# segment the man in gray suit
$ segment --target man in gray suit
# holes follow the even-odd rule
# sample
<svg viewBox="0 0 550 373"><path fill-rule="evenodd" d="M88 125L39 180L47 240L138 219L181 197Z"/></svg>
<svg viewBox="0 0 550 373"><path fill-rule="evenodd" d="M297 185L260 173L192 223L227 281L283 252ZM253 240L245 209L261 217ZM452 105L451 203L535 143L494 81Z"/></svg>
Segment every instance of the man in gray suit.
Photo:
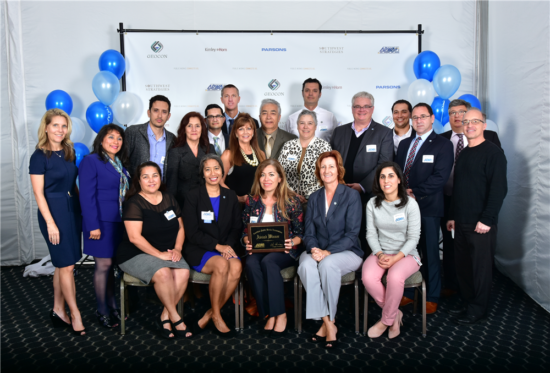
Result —
<svg viewBox="0 0 550 373"><path fill-rule="evenodd" d="M164 96L158 95L150 98L147 114L150 119L148 123L130 126L125 132L130 164L128 170L132 178L138 166L142 163L149 160L158 164L161 170L163 180L166 181L166 169L168 153L169 149L172 148L175 139L175 135L165 129L166 122L170 119L170 115L171 102Z"/></svg>
<svg viewBox="0 0 550 373"><path fill-rule="evenodd" d="M267 159L277 159L284 143L287 141L297 138L297 136L286 131L278 127L281 116L281 108L279 103L273 99L265 99L261 101L260 112L260 119L261 125L260 130L257 131L258 135L258 141L260 149L265 152Z"/></svg>
<svg viewBox="0 0 550 373"><path fill-rule="evenodd" d="M374 98L369 92L359 92L352 97L352 113L355 121L335 128L331 140L332 149L339 151L343 159L346 172L344 178L347 186L360 192L363 205L363 215L359 237L366 256L370 253L366 241L366 226L365 205L371 197L372 186L377 166L384 162L393 160L393 145L392 130L372 120L374 108Z"/></svg>

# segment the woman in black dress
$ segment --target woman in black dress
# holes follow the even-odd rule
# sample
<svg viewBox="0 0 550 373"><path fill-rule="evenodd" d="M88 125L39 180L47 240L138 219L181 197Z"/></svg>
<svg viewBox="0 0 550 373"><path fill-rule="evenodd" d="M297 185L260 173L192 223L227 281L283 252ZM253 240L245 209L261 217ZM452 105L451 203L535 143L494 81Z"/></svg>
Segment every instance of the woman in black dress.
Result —
<svg viewBox="0 0 550 373"><path fill-rule="evenodd" d="M252 117L246 113L241 113L236 119L231 132L229 141L231 146L224 151L221 158L223 162L224 169L228 170L226 175L222 181L222 186L230 189L236 192L239 202L243 204L252 187L256 170L259 164L266 159L264 152L260 150L258 143L255 123Z"/></svg>
<svg viewBox="0 0 550 373"><path fill-rule="evenodd" d="M54 306L50 316L54 327L66 327L71 326L75 335L85 335L85 329L82 322L81 315L76 303L75 283L73 272L74 264L82 257L81 246L81 217L76 182L78 170L75 164L75 154L70 137L72 126L70 118L65 112L59 109L50 109L43 115L38 132L39 141L30 160L29 170L32 185L38 208L38 221L41 232L48 246L52 263L56 267L53 278L54 296ZM69 306L70 316L66 315L65 302Z"/></svg>

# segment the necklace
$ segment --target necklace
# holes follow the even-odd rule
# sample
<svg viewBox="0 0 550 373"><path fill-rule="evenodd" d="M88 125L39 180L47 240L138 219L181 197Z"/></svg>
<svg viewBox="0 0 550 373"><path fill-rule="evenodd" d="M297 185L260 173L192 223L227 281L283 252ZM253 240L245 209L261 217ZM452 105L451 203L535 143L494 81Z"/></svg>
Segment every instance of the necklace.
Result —
<svg viewBox="0 0 550 373"><path fill-rule="evenodd" d="M61 155L56 152L58 151L52 151L53 153L57 155L57 156L61 158L62 156Z"/></svg>
<svg viewBox="0 0 550 373"><path fill-rule="evenodd" d="M253 158L252 162L240 147L240 150L242 154L245 161L250 165L254 167L257 167L259 164L259 162L256 156L254 149L252 147L252 154Z"/></svg>

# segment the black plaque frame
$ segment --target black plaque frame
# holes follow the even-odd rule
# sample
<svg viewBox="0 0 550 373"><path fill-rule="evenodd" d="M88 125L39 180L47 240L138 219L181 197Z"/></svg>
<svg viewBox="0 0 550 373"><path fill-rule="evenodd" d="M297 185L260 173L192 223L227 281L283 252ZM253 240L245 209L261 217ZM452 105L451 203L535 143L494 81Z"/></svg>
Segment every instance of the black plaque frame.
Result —
<svg viewBox="0 0 550 373"><path fill-rule="evenodd" d="M279 227L284 227L284 240L288 239L288 222L271 222L269 223L248 223L247 227L249 243L253 245L253 241L252 238L253 234L253 230L260 228ZM275 248L267 248L265 249L253 249L247 252L256 253L285 252L286 248L279 249Z"/></svg>

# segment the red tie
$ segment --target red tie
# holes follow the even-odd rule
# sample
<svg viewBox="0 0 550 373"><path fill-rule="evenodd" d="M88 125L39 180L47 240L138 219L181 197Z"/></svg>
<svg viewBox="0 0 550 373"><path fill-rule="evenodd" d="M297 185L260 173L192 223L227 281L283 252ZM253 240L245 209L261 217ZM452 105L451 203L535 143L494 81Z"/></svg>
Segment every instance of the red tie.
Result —
<svg viewBox="0 0 550 373"><path fill-rule="evenodd" d="M463 149L464 147L463 134L457 134L458 137L459 135L459 139L457 145L455 159L455 164L457 159L460 153Z"/></svg>
<svg viewBox="0 0 550 373"><path fill-rule="evenodd" d="M405 187L408 188L409 184L409 174L413 161L415 157L416 149L421 138L422 137L417 137L415 141L407 159L407 160L404 173L405 179Z"/></svg>

